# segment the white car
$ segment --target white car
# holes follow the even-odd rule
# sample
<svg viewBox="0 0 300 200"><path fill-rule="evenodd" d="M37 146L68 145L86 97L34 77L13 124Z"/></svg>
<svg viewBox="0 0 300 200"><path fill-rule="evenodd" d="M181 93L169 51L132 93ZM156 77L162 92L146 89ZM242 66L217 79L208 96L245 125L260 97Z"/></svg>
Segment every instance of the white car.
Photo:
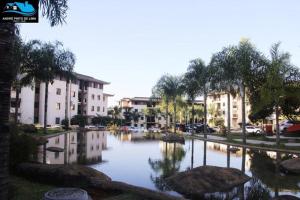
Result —
<svg viewBox="0 0 300 200"><path fill-rule="evenodd" d="M286 120L284 121L279 124L279 128L280 132L282 132L294 124L294 122L290 120Z"/></svg>
<svg viewBox="0 0 300 200"><path fill-rule="evenodd" d="M246 128L246 133L250 133L261 134L263 133L262 129L254 126L248 126L244 127Z"/></svg>

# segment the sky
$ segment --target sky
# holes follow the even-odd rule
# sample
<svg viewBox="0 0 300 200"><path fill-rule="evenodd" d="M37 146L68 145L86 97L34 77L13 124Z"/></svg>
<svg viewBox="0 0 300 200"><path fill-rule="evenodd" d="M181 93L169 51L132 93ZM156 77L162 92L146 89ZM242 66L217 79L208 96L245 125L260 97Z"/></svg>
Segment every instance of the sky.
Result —
<svg viewBox="0 0 300 200"><path fill-rule="evenodd" d="M66 23L61 26L51 27L48 21L40 17L39 24L21 24L21 34L24 40L39 39L43 41L61 41L67 49L71 50L76 56L75 71L112 83L104 88L104 92L116 95L109 100L109 105L115 105L122 97L150 96L152 88L160 77L167 73L181 76L186 70L191 59L200 58L209 63L212 54L219 51L225 46L238 44L241 38L248 38L263 53L268 56L271 45L276 42L281 41L281 49L290 52L293 64L300 66L300 0L294 0L198 0L86 0L82 1L76 0L69 0L69 8Z"/></svg>

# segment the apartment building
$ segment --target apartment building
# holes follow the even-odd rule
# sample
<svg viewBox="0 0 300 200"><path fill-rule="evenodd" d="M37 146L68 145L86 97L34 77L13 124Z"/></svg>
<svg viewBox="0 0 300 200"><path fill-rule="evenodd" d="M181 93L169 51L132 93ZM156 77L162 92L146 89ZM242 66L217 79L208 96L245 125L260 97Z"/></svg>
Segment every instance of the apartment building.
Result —
<svg viewBox="0 0 300 200"><path fill-rule="evenodd" d="M110 84L109 83L86 75L75 73L76 79L68 83L63 77L57 77L48 87L47 121L47 125L52 125L61 124L61 121L67 117L69 119L78 114L82 114L91 118L97 115L105 116L107 115L108 99L111 95L104 93L104 85ZM35 85L31 87L25 87L21 88L19 105L16 104L16 91L12 89L11 95L12 99L11 106L11 116L13 116L15 111L16 106L19 106L19 114L18 119L20 123L29 124L37 124L44 125L45 95L45 83L35 83Z"/></svg>
<svg viewBox="0 0 300 200"><path fill-rule="evenodd" d="M240 128L239 123L243 122L242 121L242 99L240 95L234 96L230 95L230 119L229 119L227 115L228 111L228 101L227 94L223 92L219 92L221 93L211 93L207 96L208 116L208 121L212 126L212 122L214 118L219 117L224 119L224 123L226 127L227 125L227 121L230 120L232 128ZM249 102L246 97L246 124L250 121L248 117L251 108ZM215 112L210 114L209 110L215 110Z"/></svg>
<svg viewBox="0 0 300 200"><path fill-rule="evenodd" d="M120 100L119 105L122 109L122 116L124 116L124 113L129 111L139 113L139 116L138 121L131 120L130 124L126 124L133 126L141 128L148 128L155 127L160 128L165 126L166 124L166 119L160 114L153 116L146 115L145 112L146 109L153 109L158 108L159 102L160 101L154 101L152 100L148 97L135 97L133 98L124 98Z"/></svg>

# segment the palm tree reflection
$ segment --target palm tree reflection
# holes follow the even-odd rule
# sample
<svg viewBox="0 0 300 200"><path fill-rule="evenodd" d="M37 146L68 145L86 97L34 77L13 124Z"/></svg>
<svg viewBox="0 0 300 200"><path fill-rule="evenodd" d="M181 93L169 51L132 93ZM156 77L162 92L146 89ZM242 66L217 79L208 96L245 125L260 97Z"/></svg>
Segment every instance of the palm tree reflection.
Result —
<svg viewBox="0 0 300 200"><path fill-rule="evenodd" d="M156 188L162 191L170 190L167 185L165 179L171 176L180 170L181 161L182 161L186 154L186 153L181 144L171 143L165 143L164 141L164 148L162 148L162 152L163 158L161 159L154 160L150 158L149 157L148 162L155 174L151 174L150 177Z"/></svg>

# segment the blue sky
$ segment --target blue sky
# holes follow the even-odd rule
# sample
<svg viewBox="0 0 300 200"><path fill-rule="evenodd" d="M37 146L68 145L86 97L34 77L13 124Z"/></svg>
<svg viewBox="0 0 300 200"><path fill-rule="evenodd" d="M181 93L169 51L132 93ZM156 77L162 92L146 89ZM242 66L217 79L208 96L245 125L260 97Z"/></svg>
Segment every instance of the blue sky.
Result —
<svg viewBox="0 0 300 200"><path fill-rule="evenodd" d="M70 0L67 24L52 28L46 20L40 19L40 24L22 24L21 33L25 40L36 39L47 41L61 40L64 45L75 53L77 60L75 70L80 73L92 76L112 83L104 91L115 95L110 101L110 105L116 104L121 97L147 96L151 95L151 88L163 73L178 74L184 74L190 60L196 58L202 58L207 64L212 54L219 51L222 47L238 43L241 38L248 38L264 53L268 56L270 47L274 42L281 41L283 50L288 51L292 54L292 60L295 65L300 66L300 0L205 0L147 0L88 0L82 1Z"/></svg>

